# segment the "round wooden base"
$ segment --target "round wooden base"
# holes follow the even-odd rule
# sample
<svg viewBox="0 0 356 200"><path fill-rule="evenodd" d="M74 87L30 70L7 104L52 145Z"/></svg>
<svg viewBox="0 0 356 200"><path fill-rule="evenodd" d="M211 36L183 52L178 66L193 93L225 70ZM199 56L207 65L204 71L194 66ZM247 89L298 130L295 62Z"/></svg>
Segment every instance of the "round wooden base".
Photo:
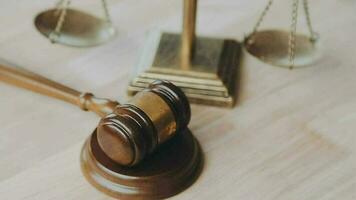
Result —
<svg viewBox="0 0 356 200"><path fill-rule="evenodd" d="M172 139L163 145L149 157L142 161L139 165L132 167L124 167L119 165L106 156L99 146L96 138L96 130L84 144L81 154L81 166L83 174L90 183L99 190L113 197L123 199L160 199L172 196L182 191L193 183L201 172L202 166L202 156L200 148L197 142L188 129L178 134Z"/></svg>

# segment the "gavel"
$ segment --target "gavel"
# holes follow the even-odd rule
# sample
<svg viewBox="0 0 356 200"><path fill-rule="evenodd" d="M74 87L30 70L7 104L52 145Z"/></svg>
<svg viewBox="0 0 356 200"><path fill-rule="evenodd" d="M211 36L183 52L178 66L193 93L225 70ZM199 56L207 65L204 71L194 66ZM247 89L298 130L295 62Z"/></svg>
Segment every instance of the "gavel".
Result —
<svg viewBox="0 0 356 200"><path fill-rule="evenodd" d="M189 103L183 92L177 86L165 81L156 81L149 85L148 88L138 93L126 104L120 104L116 101L102 98L97 98L91 93L83 93L48 79L39 75L17 67L9 67L9 63L4 65L0 64L0 80L19 87L31 90L38 93L68 102L77 106L86 111L92 111L102 117L97 128L97 140L100 147L105 154L115 162L123 166L133 166L137 164L150 154L156 150L158 146L166 142L181 130L187 127L190 120L191 113Z"/></svg>

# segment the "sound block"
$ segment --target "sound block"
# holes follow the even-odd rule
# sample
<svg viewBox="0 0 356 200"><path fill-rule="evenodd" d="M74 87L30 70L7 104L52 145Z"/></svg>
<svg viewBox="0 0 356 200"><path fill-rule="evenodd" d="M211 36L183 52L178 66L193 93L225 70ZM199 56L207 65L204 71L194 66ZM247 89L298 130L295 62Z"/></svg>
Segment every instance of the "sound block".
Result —
<svg viewBox="0 0 356 200"><path fill-rule="evenodd" d="M97 189L115 198L132 200L135 199L161 199L170 197L182 191L191 185L197 178L201 172L203 160L201 150L196 140L188 129L179 133L169 141L159 147L159 149L150 156L134 167L127 167L121 166L113 161L105 155L98 145L96 130L94 132L85 143L82 149L81 156L81 169L86 179Z"/></svg>
<svg viewBox="0 0 356 200"><path fill-rule="evenodd" d="M191 103L219 106L230 107L234 106L236 98L235 92L238 76L238 69L240 62L241 48L241 44L235 40L205 37L197 37L195 41L195 47L192 53L191 66L182 66L180 62L181 36L180 34L167 33L156 31L149 32L148 38L143 48L143 52L135 69L128 88L129 95L133 95L147 87L153 81L158 79L162 80L166 80L181 88Z"/></svg>

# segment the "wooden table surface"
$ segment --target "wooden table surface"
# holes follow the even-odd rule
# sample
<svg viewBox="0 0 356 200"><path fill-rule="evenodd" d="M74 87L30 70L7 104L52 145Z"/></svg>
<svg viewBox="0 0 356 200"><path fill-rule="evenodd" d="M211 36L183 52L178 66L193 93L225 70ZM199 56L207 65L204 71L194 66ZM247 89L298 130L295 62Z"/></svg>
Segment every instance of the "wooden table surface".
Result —
<svg viewBox="0 0 356 200"><path fill-rule="evenodd" d="M171 199L205 199L278 200L356 200L356 41L356 2L352 0L314 0L309 3L316 30L321 34L320 47L321 58L311 67L292 71L267 65L244 53L241 68L241 80L238 102L235 108L228 109L193 105L190 128L199 141L205 154L205 166L202 174L194 185ZM34 29L33 18L37 12L55 5L55 1L20 1L0 0L0 57L34 72L83 91L91 91L98 96L114 98L124 102L128 99L126 91L132 69L137 62L147 30L158 29L176 32L181 29L181 0L109 0L110 9L118 34L114 41L94 48L73 48L60 45L53 45ZM68 104L4 84L0 83L0 200L35 199L81 199L111 199L96 190L86 182L81 173L79 163L79 153L84 141L95 127L99 119L95 114L83 112ZM207 0L199 2L198 35L233 38L241 41L244 35L250 31L265 4L265 0ZM275 1L275 3L263 26L288 28L290 23L290 1ZM99 1L72 1L73 6L83 7L101 14ZM300 16L299 30L306 30L304 17Z"/></svg>

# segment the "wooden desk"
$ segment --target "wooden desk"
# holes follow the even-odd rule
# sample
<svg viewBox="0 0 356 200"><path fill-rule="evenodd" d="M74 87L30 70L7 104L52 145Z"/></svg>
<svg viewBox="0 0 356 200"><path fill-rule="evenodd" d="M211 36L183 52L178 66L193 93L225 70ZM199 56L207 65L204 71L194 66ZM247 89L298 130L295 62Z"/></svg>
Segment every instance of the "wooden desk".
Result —
<svg viewBox="0 0 356 200"><path fill-rule="evenodd" d="M356 44L354 40L356 32L355 1L313 0L310 6L315 27L321 34L321 59L312 67L292 71L263 64L245 53L244 58L238 105L233 109L226 109L194 105L190 127L202 146L205 156L205 169L195 185L171 199L311 200L343 199L356 199L356 55ZM35 30L32 19L36 13L53 5L54 1L4 1L0 1L0 57L55 80L83 91L92 91L98 96L115 98L126 102L126 92L130 71L136 63L147 31L153 28L175 31L180 31L181 9L182 0L109 0L110 9L119 34L111 43L94 48L72 48L59 45L53 45ZM56 199L61 200L66 199L111 199L96 190L84 180L79 167L79 152L84 141L97 124L98 118L95 114L83 112L68 104L0 83L0 199ZM241 0L206 0L199 3L198 34L242 40L244 34L249 32L266 1L262 0L245 1ZM265 21L268 26L290 27L289 1L277 1ZM72 1L72 6L79 5L95 10L100 1ZM299 24L306 23L302 17Z"/></svg>

